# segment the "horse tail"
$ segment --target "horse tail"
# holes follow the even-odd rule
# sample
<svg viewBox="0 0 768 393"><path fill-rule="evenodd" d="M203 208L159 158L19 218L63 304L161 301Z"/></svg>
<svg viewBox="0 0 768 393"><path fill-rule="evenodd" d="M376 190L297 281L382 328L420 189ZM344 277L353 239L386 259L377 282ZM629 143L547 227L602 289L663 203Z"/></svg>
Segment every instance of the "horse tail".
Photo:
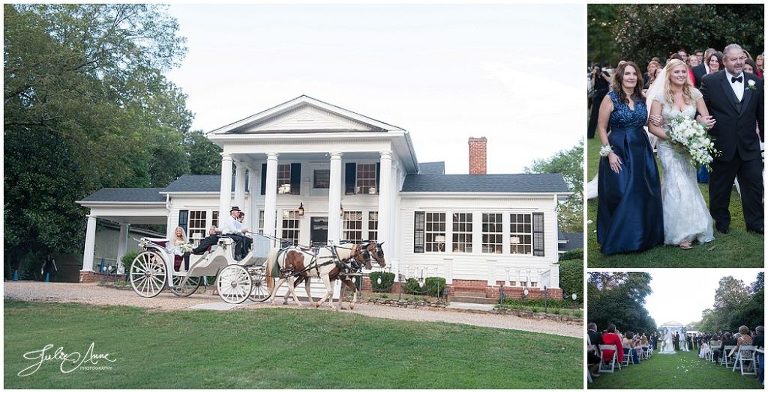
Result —
<svg viewBox="0 0 768 393"><path fill-rule="evenodd" d="M267 286L270 291L274 286L274 278L272 275L273 266L275 263L279 252L275 249L271 249L269 253L266 262L267 264L265 277L267 278Z"/></svg>

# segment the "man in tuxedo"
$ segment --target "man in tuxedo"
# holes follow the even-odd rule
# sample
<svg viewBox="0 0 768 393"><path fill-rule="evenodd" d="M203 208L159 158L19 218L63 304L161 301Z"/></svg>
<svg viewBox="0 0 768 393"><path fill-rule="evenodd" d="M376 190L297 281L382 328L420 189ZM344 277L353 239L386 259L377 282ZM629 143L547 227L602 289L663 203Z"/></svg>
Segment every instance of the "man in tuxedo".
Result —
<svg viewBox="0 0 768 393"><path fill-rule="evenodd" d="M679 351L680 349L679 342L680 344L680 337L678 332L675 332L673 338L673 346L675 351Z"/></svg>
<svg viewBox="0 0 768 393"><path fill-rule="evenodd" d="M713 160L709 191L710 201L710 212L715 222L716 229L722 233L728 233L730 221L729 203L734 180L738 178L745 222L748 231L762 234L764 229L762 161L760 143L764 136L764 100L763 81L752 74L742 72L746 57L741 47L735 43L726 47L724 53L724 70L702 77L701 91L710 115L715 118L716 124L709 131L714 140L714 147L722 154ZM759 130L759 136L756 130L756 124Z"/></svg>
<svg viewBox="0 0 768 393"><path fill-rule="evenodd" d="M692 68L693 76L694 74L695 85L698 89L701 86L702 78L710 72L708 61L712 54L717 51L713 48L708 48L705 52L702 59L698 65Z"/></svg>

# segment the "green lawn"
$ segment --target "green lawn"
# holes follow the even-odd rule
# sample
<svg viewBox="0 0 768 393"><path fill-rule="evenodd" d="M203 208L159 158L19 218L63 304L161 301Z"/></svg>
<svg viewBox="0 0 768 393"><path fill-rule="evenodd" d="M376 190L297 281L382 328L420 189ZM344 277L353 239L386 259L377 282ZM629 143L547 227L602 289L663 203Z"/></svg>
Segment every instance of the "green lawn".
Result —
<svg viewBox="0 0 768 393"><path fill-rule="evenodd" d="M589 200L587 205L588 235L587 241L588 263L589 268L607 267L763 267L763 236L747 232L743 218L741 202L735 187L731 197L730 211L732 218L729 234L725 235L715 232L715 241L702 246L697 244L690 250L684 250L671 246L660 246L640 253L622 254L607 256L602 255L597 241L596 229L597 199ZM596 175L599 161L600 141L596 138L587 141L587 172L589 181ZM708 204L708 185L700 184L703 195ZM663 180L661 166L657 164L660 172Z"/></svg>
<svg viewBox="0 0 768 393"><path fill-rule="evenodd" d="M5 299L5 388L378 388L581 388L583 383L582 339L527 332L442 323L410 322L372 318L348 313L308 309L247 309L225 312L201 311L156 312L123 306L100 307L72 304L31 303ZM47 343L64 347L64 352L85 351L93 341L95 354L109 353L115 362L100 361L97 366L110 364L111 370L80 370L67 374L61 373L57 361L45 362L37 372L27 377L19 377L17 373L36 361L24 359L23 353L42 349Z"/></svg>
<svg viewBox="0 0 768 393"><path fill-rule="evenodd" d="M694 352L678 352L673 355L664 355L656 353L648 360L641 361L638 365L631 365L613 373L601 373L600 377L594 378L594 383L588 384L588 388L603 389L678 389L682 388L699 389L761 389L762 385L757 381L754 375L741 375L739 371L733 372L729 368L698 358Z"/></svg>

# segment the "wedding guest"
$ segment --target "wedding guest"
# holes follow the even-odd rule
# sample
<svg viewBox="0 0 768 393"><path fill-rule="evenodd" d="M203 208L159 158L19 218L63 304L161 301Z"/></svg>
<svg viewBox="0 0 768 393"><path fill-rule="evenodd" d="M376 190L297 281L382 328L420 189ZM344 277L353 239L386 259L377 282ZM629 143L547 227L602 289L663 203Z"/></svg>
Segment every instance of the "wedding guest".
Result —
<svg viewBox="0 0 768 393"><path fill-rule="evenodd" d="M652 60L648 63L646 72L644 76L644 84L643 89L647 90L652 83L654 82L662 67L660 65L657 61Z"/></svg>
<svg viewBox="0 0 768 393"><path fill-rule="evenodd" d="M708 58L707 63L709 67L709 71L708 74L713 74L723 69L724 69L723 62L723 53L718 51L713 52Z"/></svg>
<svg viewBox="0 0 768 393"><path fill-rule="evenodd" d="M611 78L611 69L609 64L606 64L604 68L593 70L594 93L587 135L590 139L594 138L599 116L599 108L610 88Z"/></svg>
<svg viewBox="0 0 768 393"><path fill-rule="evenodd" d="M197 247L192 250L192 253L196 255L201 255L208 251L209 247L217 244L219 239L218 228L213 224L209 229L207 237L201 240Z"/></svg>
<svg viewBox="0 0 768 393"><path fill-rule="evenodd" d="M694 75L693 68L699 65L700 63L698 56L689 56L686 62L686 63L688 70L688 74L690 81L693 86L695 86L696 82L695 76Z"/></svg>
<svg viewBox="0 0 768 393"><path fill-rule="evenodd" d="M736 342L736 347L732 350L731 354L737 353L742 345L752 345L753 342L752 337L750 334L750 331L747 326L743 325L739 327L739 336Z"/></svg>
<svg viewBox="0 0 768 393"><path fill-rule="evenodd" d="M607 94L600 106L597 130L601 143L598 182L597 238L603 254L607 255L646 250L664 243L660 177L654 156L644 126L647 122L648 112L642 90L642 76L634 62L626 62L614 73L614 89ZM606 132L610 125L611 133Z"/></svg>
<svg viewBox="0 0 768 393"><path fill-rule="evenodd" d="M763 78L764 66L764 56L761 52L755 59L756 67L756 75L761 78Z"/></svg>
<svg viewBox="0 0 768 393"><path fill-rule="evenodd" d="M694 84L696 88L700 88L702 78L710 72L709 64L707 59L710 59L712 54L717 51L713 48L708 48L704 53L699 65L693 68L694 80L695 80Z"/></svg>
<svg viewBox="0 0 768 393"><path fill-rule="evenodd" d="M755 329L755 335L751 344L760 349L764 349L764 330L763 326L757 326ZM765 366L764 361L764 353L756 352L755 354L757 362L757 377L759 382L764 382L764 370Z"/></svg>
<svg viewBox="0 0 768 393"><path fill-rule="evenodd" d="M757 75L756 74L755 70L757 69L757 66L754 60L750 59L746 59L745 62L743 69L744 72Z"/></svg>
<svg viewBox="0 0 768 393"><path fill-rule="evenodd" d="M616 328L614 324L610 323L602 337L602 341L603 345L614 345L618 350L616 354L617 356L617 360L619 363L623 362L624 356L622 341L618 334L616 332ZM610 362L615 352L608 350L602 353L603 359L602 357L603 362Z"/></svg>

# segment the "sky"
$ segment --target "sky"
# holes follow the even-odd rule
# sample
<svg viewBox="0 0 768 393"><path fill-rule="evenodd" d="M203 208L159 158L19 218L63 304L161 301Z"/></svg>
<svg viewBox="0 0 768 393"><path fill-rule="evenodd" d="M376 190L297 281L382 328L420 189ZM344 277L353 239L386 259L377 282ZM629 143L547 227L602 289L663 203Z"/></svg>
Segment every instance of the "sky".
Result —
<svg viewBox="0 0 768 393"><path fill-rule="evenodd" d="M743 281L747 286L754 282L760 269L650 269L652 280L650 284L653 293L646 298L646 308L658 326L670 321L675 321L685 324L701 320L703 309L712 308L719 280L724 277L730 276Z"/></svg>
<svg viewBox="0 0 768 393"><path fill-rule="evenodd" d="M580 5L172 5L168 10L179 21L180 35L187 38L188 52L180 67L169 72L168 77L188 95L187 106L195 115L192 130L210 131L305 94L309 96L410 131L419 162L446 161L446 173L468 173L468 137L488 137L488 173L520 173L536 159L547 158L582 141L585 122L586 6Z"/></svg>

